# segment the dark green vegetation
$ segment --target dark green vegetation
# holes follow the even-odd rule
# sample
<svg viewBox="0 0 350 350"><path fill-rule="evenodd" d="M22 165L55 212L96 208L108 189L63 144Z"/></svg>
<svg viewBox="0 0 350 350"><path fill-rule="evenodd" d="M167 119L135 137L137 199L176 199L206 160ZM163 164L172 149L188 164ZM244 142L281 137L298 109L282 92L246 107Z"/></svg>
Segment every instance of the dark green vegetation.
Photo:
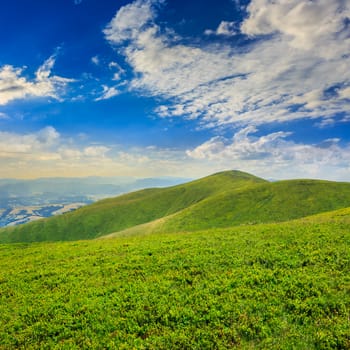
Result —
<svg viewBox="0 0 350 350"><path fill-rule="evenodd" d="M163 189L148 189L101 201L67 214L28 224L6 229L0 230L0 242L60 241L97 238L108 234L125 235L144 233L165 233L229 227L236 225L276 222L280 222L350 206L350 183L341 183L311 180L296 180L271 183L251 175L237 171L230 171L220 173L189 183Z"/></svg>
<svg viewBox="0 0 350 350"><path fill-rule="evenodd" d="M350 208L337 211L284 223L251 225L189 233L163 234L88 241L0 245L0 349L223 349L230 348L253 349L350 349ZM147 195L145 191L131 196Z"/></svg>

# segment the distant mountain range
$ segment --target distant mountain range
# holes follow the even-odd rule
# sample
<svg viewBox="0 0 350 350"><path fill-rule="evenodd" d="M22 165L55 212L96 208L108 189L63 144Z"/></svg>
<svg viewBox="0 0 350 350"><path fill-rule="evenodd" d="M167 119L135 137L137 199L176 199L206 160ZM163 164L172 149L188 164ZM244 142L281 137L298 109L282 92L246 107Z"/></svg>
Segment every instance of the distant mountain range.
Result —
<svg viewBox="0 0 350 350"><path fill-rule="evenodd" d="M219 173L197 180L171 187L146 189L99 201L66 214L26 224L0 230L0 242L47 241L89 239L114 236L153 233L189 232L199 230L246 225L287 221L338 209L350 207L350 183L345 183L315 180L295 180L271 182L240 171L228 171Z"/></svg>
<svg viewBox="0 0 350 350"><path fill-rule="evenodd" d="M190 179L170 177L148 178L120 177L88 177L84 178L44 178L32 180L0 179L0 226L10 226L29 222L74 210L80 207L100 199L115 196L142 188L171 186L188 181Z"/></svg>

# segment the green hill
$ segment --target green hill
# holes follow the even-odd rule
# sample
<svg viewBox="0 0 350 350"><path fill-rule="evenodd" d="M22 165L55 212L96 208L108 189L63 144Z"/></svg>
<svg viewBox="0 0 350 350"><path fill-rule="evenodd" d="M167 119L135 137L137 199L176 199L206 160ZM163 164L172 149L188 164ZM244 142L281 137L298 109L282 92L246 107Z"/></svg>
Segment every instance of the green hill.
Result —
<svg viewBox="0 0 350 350"><path fill-rule="evenodd" d="M204 229L223 227L229 227L235 225L286 221L336 209L350 206L350 184L313 180L292 180L263 184L243 189L228 190L214 195L171 216L162 221L160 225L156 226L153 230L168 232L190 231Z"/></svg>
<svg viewBox="0 0 350 350"><path fill-rule="evenodd" d="M262 349L280 350L295 349L350 349L350 281L349 276L350 248L350 207L284 223L248 225L199 231L188 234L175 233L102 240L67 242L0 245L0 349Z"/></svg>
<svg viewBox="0 0 350 350"><path fill-rule="evenodd" d="M271 183L249 174L237 171L229 171L212 175L189 183L162 189L148 189L101 201L89 206L79 209L74 212L28 224L6 229L0 231L0 242L20 242L92 239L110 234L121 235L142 233L191 231L237 225L285 221L342 208L350 207L350 183L342 183L314 180L296 180L275 182Z"/></svg>
<svg viewBox="0 0 350 350"><path fill-rule="evenodd" d="M252 175L238 171L228 171L219 173L188 183L167 188L159 188L147 189L100 201L70 213L22 225L0 230L0 242L66 241L64 240L92 239L113 232L118 231L170 215L212 196L230 189L243 189L266 181Z"/></svg>

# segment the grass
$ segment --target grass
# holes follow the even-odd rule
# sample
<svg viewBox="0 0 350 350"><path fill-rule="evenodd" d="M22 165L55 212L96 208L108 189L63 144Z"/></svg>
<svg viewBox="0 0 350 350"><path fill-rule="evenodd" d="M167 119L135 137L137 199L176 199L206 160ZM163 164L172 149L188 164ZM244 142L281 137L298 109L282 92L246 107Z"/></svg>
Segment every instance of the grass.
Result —
<svg viewBox="0 0 350 350"><path fill-rule="evenodd" d="M152 232L177 232L183 230L191 231L222 227L229 227L233 225L279 222L300 218L323 212L350 206L350 184L313 180L292 180L272 183L265 183L241 189L233 189L218 193L175 214L168 218L159 227L159 231L155 226Z"/></svg>
<svg viewBox="0 0 350 350"><path fill-rule="evenodd" d="M118 235L134 234L143 231L151 233L160 233L201 230L205 229L230 227L234 225L279 222L285 221L350 206L350 184L324 181L308 180L301 180L283 181L271 183L249 174L236 171L229 171L216 174L189 183L163 189L148 189L101 201L66 214L27 224L0 230L0 243L47 241L70 241L82 239L91 239L114 233Z"/></svg>
<svg viewBox="0 0 350 350"><path fill-rule="evenodd" d="M147 189L131 193L114 198L103 200L70 213L26 224L0 230L0 242L6 243L19 242L52 241L62 241L95 238L113 232L118 231L164 217L182 210L218 193L231 189L246 188L266 181L246 173L235 171L230 171L216 174L185 184L162 189Z"/></svg>
<svg viewBox="0 0 350 350"><path fill-rule="evenodd" d="M225 349L229 348L248 349L350 349L350 208L284 223L251 225L186 233L161 234L88 241L0 245L0 349Z"/></svg>

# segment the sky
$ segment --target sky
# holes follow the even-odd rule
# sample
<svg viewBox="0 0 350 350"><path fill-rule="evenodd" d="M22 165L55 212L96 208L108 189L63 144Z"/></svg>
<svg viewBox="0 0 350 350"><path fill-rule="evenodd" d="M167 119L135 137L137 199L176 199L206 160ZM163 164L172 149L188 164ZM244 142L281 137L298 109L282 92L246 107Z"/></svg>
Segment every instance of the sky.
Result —
<svg viewBox="0 0 350 350"><path fill-rule="evenodd" d="M137 0L133 1L109 0L5 0L0 3L0 178L18 178L96 176L179 176L196 178L222 170L237 169L270 179L310 178L350 181L350 0Z"/></svg>

